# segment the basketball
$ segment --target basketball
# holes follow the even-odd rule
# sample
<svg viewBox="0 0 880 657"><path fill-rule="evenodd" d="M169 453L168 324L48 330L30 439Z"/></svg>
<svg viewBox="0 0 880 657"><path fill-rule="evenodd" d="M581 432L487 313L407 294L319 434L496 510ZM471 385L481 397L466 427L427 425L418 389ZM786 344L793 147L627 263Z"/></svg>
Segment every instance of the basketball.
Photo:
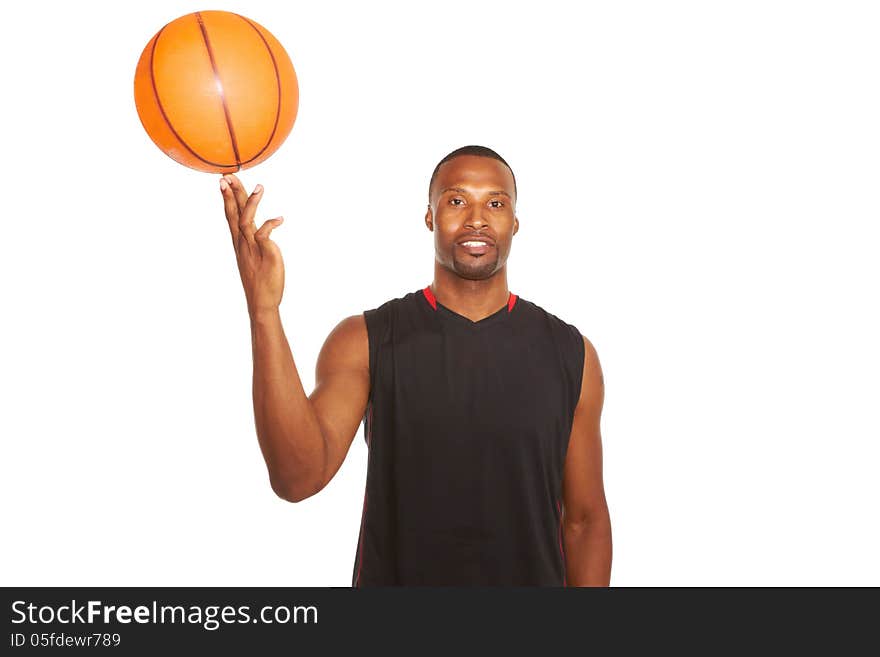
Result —
<svg viewBox="0 0 880 657"><path fill-rule="evenodd" d="M278 40L265 28L244 16L224 11L202 11L180 17L164 26L146 45L137 64L134 83L135 102L141 123L154 143L176 162L200 171L215 173L229 173L252 167L268 158L280 147L291 131L297 114L299 97L297 77L289 56Z"/></svg>

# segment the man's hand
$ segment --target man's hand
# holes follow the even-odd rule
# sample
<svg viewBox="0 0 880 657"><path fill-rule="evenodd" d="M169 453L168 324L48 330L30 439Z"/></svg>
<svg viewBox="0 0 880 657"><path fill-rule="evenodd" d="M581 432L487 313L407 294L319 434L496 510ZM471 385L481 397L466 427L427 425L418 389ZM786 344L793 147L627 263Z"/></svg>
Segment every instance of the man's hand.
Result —
<svg viewBox="0 0 880 657"><path fill-rule="evenodd" d="M271 231L283 222L283 217L268 219L257 231L254 221L256 210L263 191L262 185L257 185L252 194L248 195L239 179L234 174L225 174L220 181L220 187L224 202L225 213L230 230L249 312L252 317L264 311L277 311L282 298L284 285L284 266L279 246L269 238Z"/></svg>

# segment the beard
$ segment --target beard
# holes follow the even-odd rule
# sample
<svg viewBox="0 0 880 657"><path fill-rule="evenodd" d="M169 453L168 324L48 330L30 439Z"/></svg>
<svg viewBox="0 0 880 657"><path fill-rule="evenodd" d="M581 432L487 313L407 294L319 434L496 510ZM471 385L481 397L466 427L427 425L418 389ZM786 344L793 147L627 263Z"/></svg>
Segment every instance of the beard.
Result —
<svg viewBox="0 0 880 657"><path fill-rule="evenodd" d="M453 271L461 277L470 280L482 280L490 277L497 271L500 254L497 248L492 248L489 253L479 256L474 256L466 254L460 257L453 257Z"/></svg>

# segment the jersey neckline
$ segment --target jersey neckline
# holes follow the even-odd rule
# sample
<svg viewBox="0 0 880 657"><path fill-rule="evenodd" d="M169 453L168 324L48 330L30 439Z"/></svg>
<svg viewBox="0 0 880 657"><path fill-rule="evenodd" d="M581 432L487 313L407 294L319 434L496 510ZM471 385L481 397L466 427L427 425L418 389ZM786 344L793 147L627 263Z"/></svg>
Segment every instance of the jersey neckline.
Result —
<svg viewBox="0 0 880 657"><path fill-rule="evenodd" d="M440 303L433 294L430 285L422 289L421 296L425 299L432 309L440 314L464 325L475 328L484 326L492 323L511 314L518 298L518 296L509 291L508 302L498 310L479 320L475 321L454 311Z"/></svg>

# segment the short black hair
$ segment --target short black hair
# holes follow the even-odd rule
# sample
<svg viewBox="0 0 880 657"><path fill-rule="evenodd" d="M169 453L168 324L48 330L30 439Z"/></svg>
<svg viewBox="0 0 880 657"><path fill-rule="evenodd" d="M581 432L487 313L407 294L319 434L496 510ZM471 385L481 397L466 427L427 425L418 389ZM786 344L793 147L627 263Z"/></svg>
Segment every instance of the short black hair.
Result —
<svg viewBox="0 0 880 657"><path fill-rule="evenodd" d="M514 186L514 197L517 197L516 181L515 176L509 164L496 152L488 147L477 145L468 145L459 148L451 152L438 162L431 176L429 183L429 204L430 202L430 193L440 167L445 163L456 157L464 155L472 155L493 158L503 163L510 171L513 178Z"/></svg>

